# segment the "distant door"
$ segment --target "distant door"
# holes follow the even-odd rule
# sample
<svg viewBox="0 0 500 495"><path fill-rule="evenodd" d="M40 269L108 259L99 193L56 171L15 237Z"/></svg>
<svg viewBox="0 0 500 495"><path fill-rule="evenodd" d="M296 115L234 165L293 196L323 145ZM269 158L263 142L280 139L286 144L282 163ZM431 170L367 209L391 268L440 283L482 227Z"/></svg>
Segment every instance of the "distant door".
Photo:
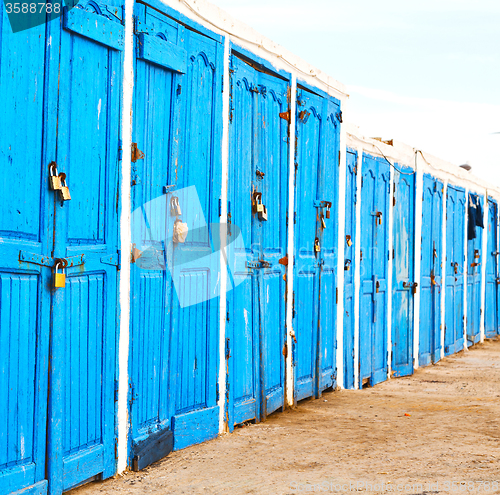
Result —
<svg viewBox="0 0 500 495"><path fill-rule="evenodd" d="M482 251L483 229L479 227L475 227L476 235L475 239L468 239L467 244L468 253L467 254L467 345L470 346L480 341L481 301L482 271ZM469 194L469 200L473 201L477 204L478 198L481 206L481 211L484 211L484 202L483 197L473 194ZM468 222L472 221L468 216Z"/></svg>
<svg viewBox="0 0 500 495"><path fill-rule="evenodd" d="M344 388L349 389L354 388L355 380L355 371L354 367L355 349L354 334L355 328L354 324L355 320L355 293L354 284L355 262L356 230L357 177L357 152L348 150L346 160L345 224L344 265L344 293L343 348L344 370Z"/></svg>
<svg viewBox="0 0 500 495"><path fill-rule="evenodd" d="M485 302L484 308L485 312L485 337L492 338L500 333L498 310L498 301L499 293L498 286L500 281L498 270L498 257L499 253L498 240L498 203L489 197L487 203L488 209L488 223L486 227L487 243L487 249L483 257L486 263L486 278L485 283L486 287Z"/></svg>
<svg viewBox="0 0 500 495"><path fill-rule="evenodd" d="M230 157L228 191L229 207L233 227L228 240L228 245L240 228L245 245L238 246L230 265L234 289L228 293L227 338L229 407L229 428L248 420L264 420L268 414L284 406L285 389L286 323L286 288L284 259L287 250L288 160L287 140L288 122L279 116L288 110L288 96L289 82L275 75L257 70L234 54L231 58L231 86L232 102L230 124ZM267 220L256 210L265 205Z"/></svg>
<svg viewBox="0 0 500 495"><path fill-rule="evenodd" d="M392 369L394 376L406 376L413 374L413 319L414 295L417 289L414 274L415 186L415 172L410 168L399 165L394 172L393 195L393 243L392 302Z"/></svg>
<svg viewBox="0 0 500 495"><path fill-rule="evenodd" d="M132 235L138 251L131 272L131 340L130 344L131 464L139 463L139 452L150 451L149 458L165 456L168 431L173 432L173 448L177 450L213 438L218 434L219 412L217 392L219 340L218 258L218 231L220 188L220 151L222 111L222 48L220 36L194 31L147 5L136 3L134 111L132 139L138 149L132 163ZM174 225L178 220L187 225L187 235L183 242L173 242Z"/></svg>
<svg viewBox="0 0 500 495"><path fill-rule="evenodd" d="M419 355L419 366L425 366L437 362L440 358L442 345L441 340L441 308L442 274L442 227L443 205L442 199L443 191L443 183L426 173L423 178L421 254L420 299Z"/></svg>
<svg viewBox="0 0 500 495"><path fill-rule="evenodd" d="M336 344L336 242L337 218L336 211L338 184L338 142L340 129L339 122L340 118L338 101L321 96L300 86L297 92L296 130L295 223L294 307L295 311L294 324L295 340L293 357L296 401L312 396L319 397L321 391L336 384L335 348Z"/></svg>
<svg viewBox="0 0 500 495"><path fill-rule="evenodd" d="M445 312L445 355L454 354L464 348L464 277L463 268L465 259L464 254L464 232L466 208L465 193L463 188L449 185L447 190L446 251L446 266L445 271L446 277Z"/></svg>
<svg viewBox="0 0 500 495"><path fill-rule="evenodd" d="M387 311L388 271L388 230L390 176L389 165L385 160L368 155L364 155L362 169L361 206L361 230L360 247L361 251L360 270L360 307L359 368L360 386L367 384L372 386L387 379Z"/></svg>

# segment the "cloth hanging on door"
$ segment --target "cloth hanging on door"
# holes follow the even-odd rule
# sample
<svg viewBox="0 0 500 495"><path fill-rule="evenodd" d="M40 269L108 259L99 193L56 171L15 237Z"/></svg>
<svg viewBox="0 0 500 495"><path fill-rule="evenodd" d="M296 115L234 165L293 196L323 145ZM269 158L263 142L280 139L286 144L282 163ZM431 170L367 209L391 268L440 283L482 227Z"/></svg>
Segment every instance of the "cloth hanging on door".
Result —
<svg viewBox="0 0 500 495"><path fill-rule="evenodd" d="M484 229L483 214L483 213L479 196L476 196L476 226Z"/></svg>
<svg viewBox="0 0 500 495"><path fill-rule="evenodd" d="M476 228L477 210L476 203L471 194L469 194L468 197L468 240L476 239Z"/></svg>

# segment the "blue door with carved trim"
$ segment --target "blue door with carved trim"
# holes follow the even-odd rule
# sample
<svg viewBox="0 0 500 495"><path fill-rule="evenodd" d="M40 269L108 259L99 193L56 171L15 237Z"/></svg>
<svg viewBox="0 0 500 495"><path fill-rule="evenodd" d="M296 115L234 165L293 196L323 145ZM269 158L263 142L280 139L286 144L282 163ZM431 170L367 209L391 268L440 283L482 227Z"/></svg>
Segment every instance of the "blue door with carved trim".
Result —
<svg viewBox="0 0 500 495"><path fill-rule="evenodd" d="M393 226L392 287L392 369L394 376L405 376L413 374L413 336L414 298L417 288L414 278L414 239L415 221L414 217L415 207L415 172L410 168L398 164L393 176Z"/></svg>
<svg viewBox="0 0 500 495"><path fill-rule="evenodd" d="M295 401L310 397L319 397L322 391L336 384L336 318L337 292L336 279L337 213L340 116L338 101L302 86L297 90L296 133L295 185L295 238L293 346L293 363L295 387Z"/></svg>
<svg viewBox="0 0 500 495"><path fill-rule="evenodd" d="M168 454L172 447L177 450L218 436L219 412L217 393L219 336L219 278L218 223L220 191L220 159L223 49L220 36L194 31L148 5L135 4L135 67L132 176L132 234L130 362L131 467L138 469Z"/></svg>
<svg viewBox="0 0 500 495"><path fill-rule="evenodd" d="M269 414L284 406L285 395L286 319L286 286L284 261L287 250L288 160L287 140L288 124L280 115L288 110L288 98L289 82L283 77L263 67L258 71L252 66L255 62L238 53L233 53L231 59L230 145L229 160L228 209L232 226L228 236L229 245L241 231L243 243L231 251L229 267L232 290L227 294L228 302L226 329L226 357L228 361L228 419L230 431L237 424L250 420L262 421Z"/></svg>
<svg viewBox="0 0 500 495"><path fill-rule="evenodd" d="M419 358L419 366L425 366L440 360L442 346L441 337L441 314L442 274L442 239L443 233L442 229L443 207L443 183L426 173L423 178L422 215L421 256L420 294Z"/></svg>
<svg viewBox="0 0 500 495"><path fill-rule="evenodd" d="M115 473L115 348L117 336L118 203L117 199L123 34L121 2L113 6L88 2L74 8L45 26L11 35L2 16L2 43L6 43L12 53L2 57L2 78L15 68L19 76L16 86L2 79L2 92L10 97L9 107L30 116L26 125L9 121L13 114L2 120L2 137L9 152L5 158L23 177L25 195L19 196L6 189L3 198L10 198L0 212L2 237L10 247L9 264L2 269L0 341L13 351L0 368L11 370L0 378L0 389L9 391L7 420L0 412L0 424L9 426L0 435L4 459L0 460L0 492L5 493L27 487L35 493L60 493L90 479L110 477ZM72 197L65 200L60 192L49 188L49 170L56 170ZM54 289L55 270L66 279Z"/></svg>
<svg viewBox="0 0 500 495"><path fill-rule="evenodd" d="M357 152L348 149L346 159L346 183L345 206L345 233L344 256L344 293L343 338L344 380L344 388L349 389L354 388L355 382L355 289L354 281L355 269L356 228L357 180Z"/></svg>
<svg viewBox="0 0 500 495"><path fill-rule="evenodd" d="M498 304L499 291L498 286L500 281L498 270L498 257L499 253L498 238L498 205L496 201L488 197L487 205L488 209L487 215L488 223L486 227L487 243L487 248L484 257L486 264L485 291L485 303L484 307L485 315L485 336L488 338L494 338L500 331L499 325Z"/></svg>
<svg viewBox="0 0 500 495"><path fill-rule="evenodd" d="M388 240L388 230L390 174L389 165L385 159L364 154L362 164L361 207L360 264L360 298L359 309L360 313L359 348L359 386L368 385L372 386L387 379L388 352L387 342Z"/></svg>
<svg viewBox="0 0 500 495"><path fill-rule="evenodd" d="M450 355L464 349L464 274L463 270L465 258L464 254L466 201L464 188L449 185L447 189L446 214L446 265L444 270L446 275L445 312L445 355Z"/></svg>

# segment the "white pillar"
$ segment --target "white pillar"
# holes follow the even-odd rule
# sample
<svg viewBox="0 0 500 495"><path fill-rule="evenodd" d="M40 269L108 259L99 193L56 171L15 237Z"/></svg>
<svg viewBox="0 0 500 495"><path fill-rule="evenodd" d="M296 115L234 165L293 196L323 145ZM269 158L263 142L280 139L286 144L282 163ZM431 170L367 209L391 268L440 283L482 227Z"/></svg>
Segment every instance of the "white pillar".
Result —
<svg viewBox="0 0 500 495"><path fill-rule="evenodd" d="M360 388L359 371L359 346L360 338L359 298L360 285L361 239L361 188L362 170L363 150L361 146L357 147L357 164L356 187L356 206L355 259L354 289L354 376L354 388Z"/></svg>
<svg viewBox="0 0 500 495"><path fill-rule="evenodd" d="M423 171L417 166L418 154L416 151L415 156L415 204L414 213L415 217L414 240L414 282L418 284L418 289L414 296L413 332L414 340L413 347L414 365L414 369L418 369L419 365L419 344L420 302L421 282L420 278L421 266L421 243L422 221L423 182Z"/></svg>

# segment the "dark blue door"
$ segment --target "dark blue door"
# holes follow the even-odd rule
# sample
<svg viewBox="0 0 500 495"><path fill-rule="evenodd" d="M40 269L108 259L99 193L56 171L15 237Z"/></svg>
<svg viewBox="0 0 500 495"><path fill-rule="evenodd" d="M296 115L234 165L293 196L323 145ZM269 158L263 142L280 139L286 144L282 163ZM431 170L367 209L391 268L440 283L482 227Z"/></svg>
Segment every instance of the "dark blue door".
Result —
<svg viewBox="0 0 500 495"><path fill-rule="evenodd" d="M447 191L446 216L446 265L445 269L446 279L445 310L445 355L453 354L463 349L464 345L464 277L463 269L464 263L464 233L466 205L464 188L449 185Z"/></svg>
<svg viewBox="0 0 500 495"><path fill-rule="evenodd" d="M353 388L355 384L355 341L354 337L355 327L355 303L354 284L355 262L356 230L357 177L357 152L348 149L346 159L346 180L345 213L344 278L343 350L344 370L344 387L347 389Z"/></svg>
<svg viewBox="0 0 500 495"><path fill-rule="evenodd" d="M217 396L219 332L218 265L218 228L213 228L219 217L222 78L222 47L220 37L195 32L149 6L136 4L135 9L137 20L135 30L135 67L133 141L139 150L132 165L132 234L136 252L131 275L131 339L130 362L132 461L140 448L147 448L148 438L152 443L168 430L173 431L175 450L215 437L218 433L219 410ZM173 241L174 226L178 220L189 229L183 242ZM177 201L180 210L171 209Z"/></svg>
<svg viewBox="0 0 500 495"><path fill-rule="evenodd" d="M53 203L53 192L48 190L48 164L52 158L43 153L44 131L44 76L46 69L45 24L13 35L3 2L0 6L0 89L3 101L0 113L0 169L11 178L0 182L0 250L2 254L0 265L0 430L0 494L9 493L35 484L39 493L46 493L47 487L45 472L48 350L51 312L51 290L52 279L50 267L41 263L42 258L49 257L52 247L53 220L49 205ZM22 263L21 252L37 263Z"/></svg>
<svg viewBox="0 0 500 495"><path fill-rule="evenodd" d="M483 229L478 226L475 230L476 238L467 240L467 338L467 346L480 342L481 302L482 268L482 251ZM469 194L469 200L481 205L481 211L484 211L484 197L473 194ZM469 215L467 222L471 222Z"/></svg>
<svg viewBox="0 0 500 495"><path fill-rule="evenodd" d="M420 304L419 349L419 366L425 366L439 361L441 353L441 308L442 274L442 251L443 183L426 173L423 178L421 251Z"/></svg>
<svg viewBox="0 0 500 495"><path fill-rule="evenodd" d="M336 345L336 312L337 296L335 267L336 263L336 211L338 184L338 164L339 108L338 103L300 87L297 93L295 187L295 221L294 307L295 311L294 326L295 340L293 359L296 401L313 396L318 397L324 389L336 385L335 349Z"/></svg>
<svg viewBox="0 0 500 495"><path fill-rule="evenodd" d="M230 269L234 288L228 295L227 349L228 353L229 428L248 420L263 420L266 416L284 405L285 375L285 351L286 294L285 267L279 261L285 257L287 244L288 164L287 140L288 122L279 116L288 110L288 82L275 75L256 70L233 53L231 60L230 161L229 166L228 197L233 227L228 242L241 230L244 243L232 255ZM256 210L265 204L267 220Z"/></svg>
<svg viewBox="0 0 500 495"><path fill-rule="evenodd" d="M498 266L498 206L495 200L488 198L487 207L488 205L488 221L486 234L487 236L487 248L484 256L486 264L485 295L485 336L488 338L494 338L499 332L498 301L498 285L499 281Z"/></svg>
<svg viewBox="0 0 500 495"><path fill-rule="evenodd" d="M385 160L364 154L362 164L361 213L361 230L360 247L361 251L360 270L360 301L359 372L360 386L367 384L373 385L387 379L387 302L388 280L388 225L390 176L389 165Z"/></svg>
<svg viewBox="0 0 500 495"><path fill-rule="evenodd" d="M394 172L393 199L393 246L392 297L392 370L395 376L404 376L413 374L413 320L414 314L413 310L414 296L416 292L416 285L414 281L414 224L415 196L415 173L409 168L398 165Z"/></svg>

